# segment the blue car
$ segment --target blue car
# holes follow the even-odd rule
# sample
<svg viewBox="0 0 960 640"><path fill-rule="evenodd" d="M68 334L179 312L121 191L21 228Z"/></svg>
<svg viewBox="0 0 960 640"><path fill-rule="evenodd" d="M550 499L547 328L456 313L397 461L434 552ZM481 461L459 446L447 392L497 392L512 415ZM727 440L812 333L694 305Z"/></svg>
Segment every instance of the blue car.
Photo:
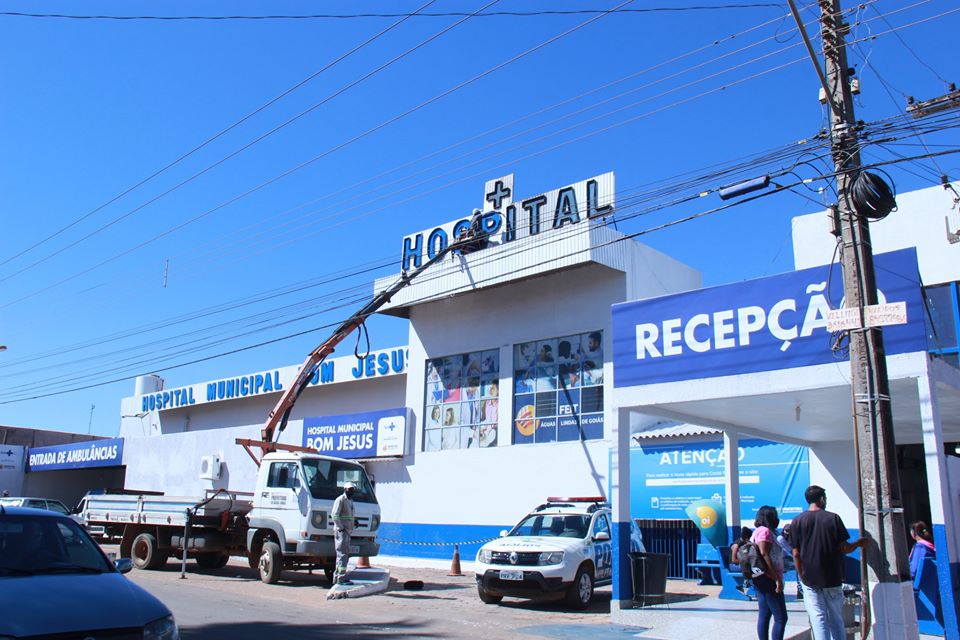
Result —
<svg viewBox="0 0 960 640"><path fill-rule="evenodd" d="M37 637L80 638L107 637L126 640L179 640L179 631L170 610L157 599L122 575L133 567L129 559L111 561L80 525L68 517L48 511L0 505L0 601L4 613L0 617L0 640Z"/></svg>

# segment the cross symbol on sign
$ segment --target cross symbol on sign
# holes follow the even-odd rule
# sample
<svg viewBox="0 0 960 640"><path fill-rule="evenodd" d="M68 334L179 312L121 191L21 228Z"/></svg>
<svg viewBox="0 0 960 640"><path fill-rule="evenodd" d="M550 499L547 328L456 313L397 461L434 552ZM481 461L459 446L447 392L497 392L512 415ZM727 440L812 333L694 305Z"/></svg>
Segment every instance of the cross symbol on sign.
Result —
<svg viewBox="0 0 960 640"><path fill-rule="evenodd" d="M4 451L0 452L1 453L8 456L12 456L13 455L13 451L11 450L7 450L9 451Z"/></svg>
<svg viewBox="0 0 960 640"><path fill-rule="evenodd" d="M495 210L499 210L501 207L502 200L511 196L511 189L505 187L502 181L498 180L495 183L494 190L486 194L485 201L492 203Z"/></svg>

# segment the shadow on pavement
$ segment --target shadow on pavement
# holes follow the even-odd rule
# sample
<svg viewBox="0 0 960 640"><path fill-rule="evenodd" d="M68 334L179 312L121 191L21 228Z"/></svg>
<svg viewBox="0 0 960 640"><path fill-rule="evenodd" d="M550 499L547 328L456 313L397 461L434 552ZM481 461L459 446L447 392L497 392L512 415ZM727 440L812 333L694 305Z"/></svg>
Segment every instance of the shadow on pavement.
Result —
<svg viewBox="0 0 960 640"><path fill-rule="evenodd" d="M254 622L213 624L200 626L185 627L180 629L181 637L185 640L259 640L266 638L281 638L285 640L350 639L371 639L394 638L400 636L414 638L426 638L437 637L436 634L421 630L421 624L402 621L398 621L375 626L359 624L287 624L267 622L260 623Z"/></svg>

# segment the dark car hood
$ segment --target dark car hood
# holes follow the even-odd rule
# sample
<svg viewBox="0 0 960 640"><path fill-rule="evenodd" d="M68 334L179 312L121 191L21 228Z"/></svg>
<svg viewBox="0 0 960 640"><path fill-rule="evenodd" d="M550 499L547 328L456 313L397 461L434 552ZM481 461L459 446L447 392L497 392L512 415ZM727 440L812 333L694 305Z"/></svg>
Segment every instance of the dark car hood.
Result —
<svg viewBox="0 0 960 640"><path fill-rule="evenodd" d="M4 613L0 618L0 635L27 636L93 630L139 627L170 614L166 606L154 597L119 573L99 574L63 574L28 576L0 577L0 600Z"/></svg>

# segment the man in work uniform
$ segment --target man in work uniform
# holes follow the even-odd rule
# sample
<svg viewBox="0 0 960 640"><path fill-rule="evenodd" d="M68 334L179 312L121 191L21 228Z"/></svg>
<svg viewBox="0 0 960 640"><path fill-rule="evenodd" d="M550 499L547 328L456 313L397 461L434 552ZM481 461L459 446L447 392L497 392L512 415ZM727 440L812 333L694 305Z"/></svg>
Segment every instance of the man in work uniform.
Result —
<svg viewBox="0 0 960 640"><path fill-rule="evenodd" d="M343 494L337 497L333 504L331 516L333 521L335 534L336 565L334 576L334 584L352 584L346 577L352 531L355 525L354 508L352 498L356 490L356 485L348 481L344 486Z"/></svg>

